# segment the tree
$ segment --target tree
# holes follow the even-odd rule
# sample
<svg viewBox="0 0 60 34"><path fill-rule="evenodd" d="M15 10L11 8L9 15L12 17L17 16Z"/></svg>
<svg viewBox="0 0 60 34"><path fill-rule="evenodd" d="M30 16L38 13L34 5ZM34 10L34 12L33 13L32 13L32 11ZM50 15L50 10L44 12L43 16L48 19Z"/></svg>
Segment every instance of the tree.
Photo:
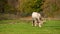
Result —
<svg viewBox="0 0 60 34"><path fill-rule="evenodd" d="M21 8L19 8L22 13L21 14L21 15L26 16L31 15L31 13L35 11L38 12L42 11L41 5L42 7L43 3L44 0L21 0L20 6L19 7Z"/></svg>

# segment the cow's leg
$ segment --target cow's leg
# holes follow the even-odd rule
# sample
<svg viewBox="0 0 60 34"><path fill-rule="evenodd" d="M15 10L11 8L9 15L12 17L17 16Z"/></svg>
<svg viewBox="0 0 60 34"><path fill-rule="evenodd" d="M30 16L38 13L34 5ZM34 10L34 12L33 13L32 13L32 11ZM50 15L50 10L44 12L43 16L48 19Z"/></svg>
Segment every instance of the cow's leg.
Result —
<svg viewBox="0 0 60 34"><path fill-rule="evenodd" d="M41 19L38 19L38 26L41 27L41 23L42 25L41 20Z"/></svg>
<svg viewBox="0 0 60 34"><path fill-rule="evenodd" d="M36 23L38 27L39 25L39 21L36 17L36 21L38 21Z"/></svg>
<svg viewBox="0 0 60 34"><path fill-rule="evenodd" d="M35 20L35 26L37 26L37 20Z"/></svg>
<svg viewBox="0 0 60 34"><path fill-rule="evenodd" d="M35 24L35 21L33 19L32 26L36 25Z"/></svg>
<svg viewBox="0 0 60 34"><path fill-rule="evenodd" d="M33 20L32 26L37 26L37 21Z"/></svg>
<svg viewBox="0 0 60 34"><path fill-rule="evenodd" d="M41 26L41 22L37 25L39 25L40 28Z"/></svg>

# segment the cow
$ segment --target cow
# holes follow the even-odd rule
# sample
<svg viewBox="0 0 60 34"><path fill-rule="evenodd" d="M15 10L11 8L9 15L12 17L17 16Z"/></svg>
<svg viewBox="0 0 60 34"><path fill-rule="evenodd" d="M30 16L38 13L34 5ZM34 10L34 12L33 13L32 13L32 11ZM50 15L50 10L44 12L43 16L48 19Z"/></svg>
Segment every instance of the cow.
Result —
<svg viewBox="0 0 60 34"><path fill-rule="evenodd" d="M36 12L33 12L32 15L32 26L37 26L41 27L42 23L43 25L43 20L41 14Z"/></svg>

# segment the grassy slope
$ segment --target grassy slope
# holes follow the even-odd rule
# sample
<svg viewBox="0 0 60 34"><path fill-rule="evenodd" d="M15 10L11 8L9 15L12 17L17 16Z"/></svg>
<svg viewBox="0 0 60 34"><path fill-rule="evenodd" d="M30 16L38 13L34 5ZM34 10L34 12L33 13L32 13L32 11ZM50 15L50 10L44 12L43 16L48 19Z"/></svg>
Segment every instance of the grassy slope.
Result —
<svg viewBox="0 0 60 34"><path fill-rule="evenodd" d="M32 27L31 25L31 21L27 21L15 20L2 20L4 21L0 21L0 34L60 34L60 20L55 20L47 21L45 24L44 22L44 26L43 24L41 28L37 27ZM13 22L17 24L7 24L9 23L13 23ZM1 23L5 23L6 24L1 24Z"/></svg>

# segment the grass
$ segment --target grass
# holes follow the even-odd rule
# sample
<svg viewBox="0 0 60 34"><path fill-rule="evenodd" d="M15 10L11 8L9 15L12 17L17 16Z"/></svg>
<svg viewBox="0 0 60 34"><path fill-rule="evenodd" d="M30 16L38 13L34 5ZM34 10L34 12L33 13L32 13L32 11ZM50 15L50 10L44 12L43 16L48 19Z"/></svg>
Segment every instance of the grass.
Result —
<svg viewBox="0 0 60 34"><path fill-rule="evenodd" d="M47 21L47 22L43 24L41 28L37 27L32 27L31 25L31 21L27 21L17 20L4 20L0 21L0 34L60 34L60 20L53 20Z"/></svg>

